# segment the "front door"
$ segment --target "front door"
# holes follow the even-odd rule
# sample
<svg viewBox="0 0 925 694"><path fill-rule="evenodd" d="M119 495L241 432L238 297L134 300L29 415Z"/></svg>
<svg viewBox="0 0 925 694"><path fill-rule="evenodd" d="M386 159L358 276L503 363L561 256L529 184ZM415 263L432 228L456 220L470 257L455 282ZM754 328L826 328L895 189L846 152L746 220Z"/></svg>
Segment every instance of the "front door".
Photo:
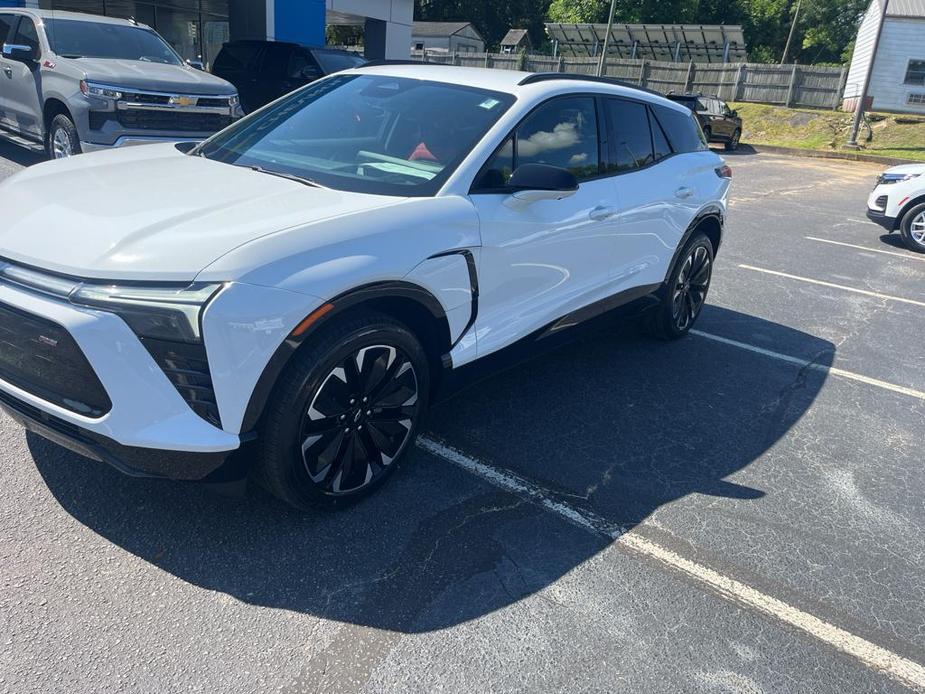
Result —
<svg viewBox="0 0 925 694"><path fill-rule="evenodd" d="M480 218L482 246L479 269L480 301L476 330L478 355L482 356L506 346L569 313L608 296L618 203L612 179L602 178L596 98L588 96L568 96L547 101L528 116L482 170L470 196ZM513 199L505 187L513 169L525 163L541 163L570 169L581 183L575 195L559 200L544 200L527 203Z"/></svg>
<svg viewBox="0 0 925 694"><path fill-rule="evenodd" d="M28 46L32 49L34 60L27 62L3 58L3 73L4 86L3 90L5 102L4 109L10 119L9 125L22 134L38 139L42 138L43 116L40 81L41 77L39 60L41 52L38 36L34 22L28 17L22 17L9 42L13 44Z"/></svg>
<svg viewBox="0 0 925 694"><path fill-rule="evenodd" d="M13 123L8 96L8 92L13 78L13 61L5 59L0 53L0 125L11 127ZM17 16L10 13L0 13L0 48L11 38L12 28L16 24Z"/></svg>

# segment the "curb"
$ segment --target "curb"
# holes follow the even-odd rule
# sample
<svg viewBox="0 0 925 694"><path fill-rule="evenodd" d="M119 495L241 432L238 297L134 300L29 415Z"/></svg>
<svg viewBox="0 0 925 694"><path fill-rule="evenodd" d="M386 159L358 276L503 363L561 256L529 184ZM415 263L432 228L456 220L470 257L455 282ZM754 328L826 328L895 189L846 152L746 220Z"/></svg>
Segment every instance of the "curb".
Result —
<svg viewBox="0 0 925 694"><path fill-rule="evenodd" d="M763 145L753 145L746 143L741 143L760 153L778 154L808 158L845 160L885 164L891 166L906 164L925 164L925 161L880 156L848 152L822 151L806 149Z"/></svg>

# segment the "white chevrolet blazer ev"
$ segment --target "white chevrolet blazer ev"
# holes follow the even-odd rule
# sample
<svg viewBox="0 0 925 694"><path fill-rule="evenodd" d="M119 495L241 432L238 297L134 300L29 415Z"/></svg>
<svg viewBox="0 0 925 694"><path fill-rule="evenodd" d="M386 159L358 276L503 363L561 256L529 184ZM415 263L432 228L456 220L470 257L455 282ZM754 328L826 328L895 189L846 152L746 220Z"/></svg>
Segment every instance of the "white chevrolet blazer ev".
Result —
<svg viewBox="0 0 925 694"><path fill-rule="evenodd" d="M333 505L360 497L382 483L408 448L443 376L476 360L617 307L644 304L643 323L662 338L678 338L690 330L704 305L723 228L732 171L707 146L692 112L648 91L592 77L393 63L375 64L330 76L284 97L196 146L163 144L90 154L33 166L0 183L0 405L30 431L131 475L214 481L231 469L252 477L292 506Z"/></svg>

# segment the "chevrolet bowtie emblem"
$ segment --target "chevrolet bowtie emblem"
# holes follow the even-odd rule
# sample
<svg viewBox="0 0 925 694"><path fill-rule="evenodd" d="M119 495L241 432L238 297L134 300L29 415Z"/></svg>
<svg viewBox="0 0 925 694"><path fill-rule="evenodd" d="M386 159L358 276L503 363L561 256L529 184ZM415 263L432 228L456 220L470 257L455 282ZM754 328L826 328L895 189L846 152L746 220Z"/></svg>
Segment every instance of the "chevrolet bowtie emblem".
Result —
<svg viewBox="0 0 925 694"><path fill-rule="evenodd" d="M170 105L183 106L192 106L196 105L197 101L196 97L184 96L172 96L169 101Z"/></svg>

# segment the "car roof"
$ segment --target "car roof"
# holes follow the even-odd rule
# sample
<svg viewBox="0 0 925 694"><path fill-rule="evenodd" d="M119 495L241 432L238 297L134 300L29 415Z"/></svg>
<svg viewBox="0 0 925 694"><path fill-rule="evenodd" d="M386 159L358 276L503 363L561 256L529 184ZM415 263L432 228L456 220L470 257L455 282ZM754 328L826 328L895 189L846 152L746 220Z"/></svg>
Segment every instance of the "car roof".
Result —
<svg viewBox="0 0 925 694"><path fill-rule="evenodd" d="M136 27L150 29L150 27L144 24L130 21L130 20L85 13L43 9L23 8L0 8L0 11L10 11L14 13L30 15L43 20L52 19L80 21Z"/></svg>
<svg viewBox="0 0 925 694"><path fill-rule="evenodd" d="M370 74L428 80L466 86L476 86L489 90L507 93L517 96L535 96L542 93L554 91L561 93L589 91L641 99L675 109L685 109L656 93L629 85L592 77L583 78L579 75L563 73L559 79L555 73L532 73L521 71L487 68L462 67L432 63L418 63L414 61L379 62L337 73Z"/></svg>

